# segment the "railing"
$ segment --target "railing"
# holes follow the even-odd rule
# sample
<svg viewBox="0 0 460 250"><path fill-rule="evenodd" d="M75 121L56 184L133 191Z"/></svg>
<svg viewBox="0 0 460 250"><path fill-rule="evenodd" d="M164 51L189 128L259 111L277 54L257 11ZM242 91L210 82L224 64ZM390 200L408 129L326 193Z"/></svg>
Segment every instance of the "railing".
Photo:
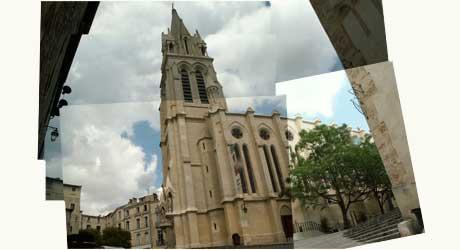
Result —
<svg viewBox="0 0 460 250"><path fill-rule="evenodd" d="M295 230L296 233L301 232L314 231L318 231L322 232L321 225L315 222L311 221L307 221L302 223L297 223L297 222L294 224Z"/></svg>

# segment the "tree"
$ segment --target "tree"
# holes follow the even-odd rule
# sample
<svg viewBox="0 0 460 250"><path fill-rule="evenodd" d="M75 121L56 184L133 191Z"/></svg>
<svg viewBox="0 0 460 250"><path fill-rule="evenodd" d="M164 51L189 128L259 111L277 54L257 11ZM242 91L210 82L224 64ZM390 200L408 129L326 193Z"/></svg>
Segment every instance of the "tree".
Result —
<svg viewBox="0 0 460 250"><path fill-rule="evenodd" d="M124 230L120 228L112 227L108 227L103 230L103 241L104 245L111 246L127 248L131 248L131 235L129 231Z"/></svg>
<svg viewBox="0 0 460 250"><path fill-rule="evenodd" d="M300 132L300 139L296 147L295 166L292 168L290 182L292 183L292 187L290 191L292 196L299 199L303 204L315 207L319 206L324 208L328 204L337 204L340 208L342 215L345 229L351 226L348 216L348 211L351 204L365 200L372 191L367 184L367 179L362 168L367 164L356 164L356 156L359 155L357 151L358 146L353 142L349 128L344 124L339 127L320 125L309 131L304 130Z"/></svg>
<svg viewBox="0 0 460 250"><path fill-rule="evenodd" d="M359 161L362 165L361 169L364 171L365 181L367 185L372 191L373 196L378 203L381 214L385 214L384 207L385 202L391 202L392 194L391 183L385 169L377 148L373 142L371 136L368 135L363 142L359 144L355 150L356 154L354 158L357 163Z"/></svg>
<svg viewBox="0 0 460 250"><path fill-rule="evenodd" d="M67 237L68 245L69 248L91 248L100 247L102 244L102 238L100 232L94 229L86 229L80 230L78 234L70 235Z"/></svg>

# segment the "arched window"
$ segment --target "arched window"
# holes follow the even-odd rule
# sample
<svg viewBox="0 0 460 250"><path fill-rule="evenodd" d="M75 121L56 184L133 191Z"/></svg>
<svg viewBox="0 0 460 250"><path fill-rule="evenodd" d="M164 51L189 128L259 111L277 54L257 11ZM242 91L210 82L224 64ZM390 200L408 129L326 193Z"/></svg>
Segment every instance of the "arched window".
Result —
<svg viewBox="0 0 460 250"><path fill-rule="evenodd" d="M276 185L274 176L270 159L269 155L268 146L266 145L264 145L263 148L265 159L266 161L269 174L271 183L272 184L273 192L278 192L277 186Z"/></svg>
<svg viewBox="0 0 460 250"><path fill-rule="evenodd" d="M244 144L243 147L243 152L245 160L250 183L252 193L256 193L256 188L254 176L250 158L248 148L246 144Z"/></svg>
<svg viewBox="0 0 460 250"><path fill-rule="evenodd" d="M294 137L291 131L290 130L286 130L285 132L285 136L288 141L292 141Z"/></svg>
<svg viewBox="0 0 460 250"><path fill-rule="evenodd" d="M181 79L183 91L184 98L185 102L193 102L192 94L190 84L188 73L185 69L182 69L181 72Z"/></svg>
<svg viewBox="0 0 460 250"><path fill-rule="evenodd" d="M238 144L234 144L234 153L236 158L237 166L237 171L240 177L241 184L243 193L247 193L247 186L245 177L244 170L242 166L242 162L239 145Z"/></svg>
<svg viewBox="0 0 460 250"><path fill-rule="evenodd" d="M284 183L282 173L280 167L278 158L275 147L274 145L270 145L272 146L270 147L273 160L279 183L280 186L282 191L284 191Z"/></svg>
<svg viewBox="0 0 460 250"><path fill-rule="evenodd" d="M189 54L189 52L187 38L184 38L184 44L185 46L186 54Z"/></svg>
<svg viewBox="0 0 460 250"><path fill-rule="evenodd" d="M209 103L207 94L206 89L206 87L203 75L202 74L200 70L196 71L196 79L198 91L201 102L202 103L208 104Z"/></svg>

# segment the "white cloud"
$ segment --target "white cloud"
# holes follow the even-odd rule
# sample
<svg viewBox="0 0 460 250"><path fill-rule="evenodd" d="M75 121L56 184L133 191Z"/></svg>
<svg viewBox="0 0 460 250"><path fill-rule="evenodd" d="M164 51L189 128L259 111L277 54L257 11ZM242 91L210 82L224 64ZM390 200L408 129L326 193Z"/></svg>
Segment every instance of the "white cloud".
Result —
<svg viewBox="0 0 460 250"><path fill-rule="evenodd" d="M328 72L338 64L337 56L308 1L301 0L273 1L269 9L261 2L176 2L175 7L192 34L197 28L208 44L209 54L213 57L219 80L223 84L226 97L275 95L275 82ZM160 67L162 58L161 49L161 33L167 31L171 21L171 6L169 2L102 2L95 17L90 33L82 37L67 83L73 88L72 94L68 97L71 104L87 104L159 100Z"/></svg>
<svg viewBox="0 0 460 250"><path fill-rule="evenodd" d="M286 98L288 115L292 116L298 113L304 116L313 117L321 115L331 118L334 114L333 111L335 98L341 89L347 86L348 80L344 71L338 71L336 72L303 78L277 83L276 90L277 95L286 95Z"/></svg>
<svg viewBox="0 0 460 250"><path fill-rule="evenodd" d="M82 209L85 213L94 214L104 213L122 204L126 203L127 199L144 195L149 191L158 188L154 186L155 173L158 163L158 156L151 152L144 153L142 148L136 145L127 138L120 135L124 132L133 133L133 123L147 120L153 129L158 133L158 113L156 109L157 103L139 103L133 104L127 103L125 104L69 106L61 115L61 132L63 175L65 183L82 185L81 201ZM147 153L153 157L150 163L145 162ZM153 145L158 143L152 141Z"/></svg>

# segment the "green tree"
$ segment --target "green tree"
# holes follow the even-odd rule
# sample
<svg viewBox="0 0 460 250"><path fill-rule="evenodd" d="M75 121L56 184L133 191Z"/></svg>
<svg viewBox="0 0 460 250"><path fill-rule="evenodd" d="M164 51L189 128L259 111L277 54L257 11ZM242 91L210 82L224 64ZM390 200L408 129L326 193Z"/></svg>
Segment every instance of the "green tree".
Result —
<svg viewBox="0 0 460 250"><path fill-rule="evenodd" d="M378 203L381 214L385 214L384 207L385 202L391 202L392 194L391 183L385 169L377 148L373 142L371 136L367 135L362 143L356 146L355 151L356 155L353 157L356 164L362 164L361 169L363 170L366 184L371 191L375 199Z"/></svg>
<svg viewBox="0 0 460 250"><path fill-rule="evenodd" d="M304 130L300 132L300 139L296 147L296 152L294 162L294 166L291 171L291 196L297 198L305 205L316 207L324 207L328 204L337 204L340 208L342 215L345 229L351 226L348 216L348 211L351 204L365 200L372 191L367 184L367 179L362 168L367 164L356 164L356 159L358 146L354 144L348 127L344 124L339 127L320 125L309 131Z"/></svg>
<svg viewBox="0 0 460 250"><path fill-rule="evenodd" d="M111 246L127 248L131 248L131 236L130 232L116 227L108 227L103 230L103 241L104 245Z"/></svg>
<svg viewBox="0 0 460 250"><path fill-rule="evenodd" d="M84 241L89 242L94 242L96 247L97 247L101 246L103 242L102 239L101 233L98 230L89 228L87 229L83 229L79 231L78 237Z"/></svg>

